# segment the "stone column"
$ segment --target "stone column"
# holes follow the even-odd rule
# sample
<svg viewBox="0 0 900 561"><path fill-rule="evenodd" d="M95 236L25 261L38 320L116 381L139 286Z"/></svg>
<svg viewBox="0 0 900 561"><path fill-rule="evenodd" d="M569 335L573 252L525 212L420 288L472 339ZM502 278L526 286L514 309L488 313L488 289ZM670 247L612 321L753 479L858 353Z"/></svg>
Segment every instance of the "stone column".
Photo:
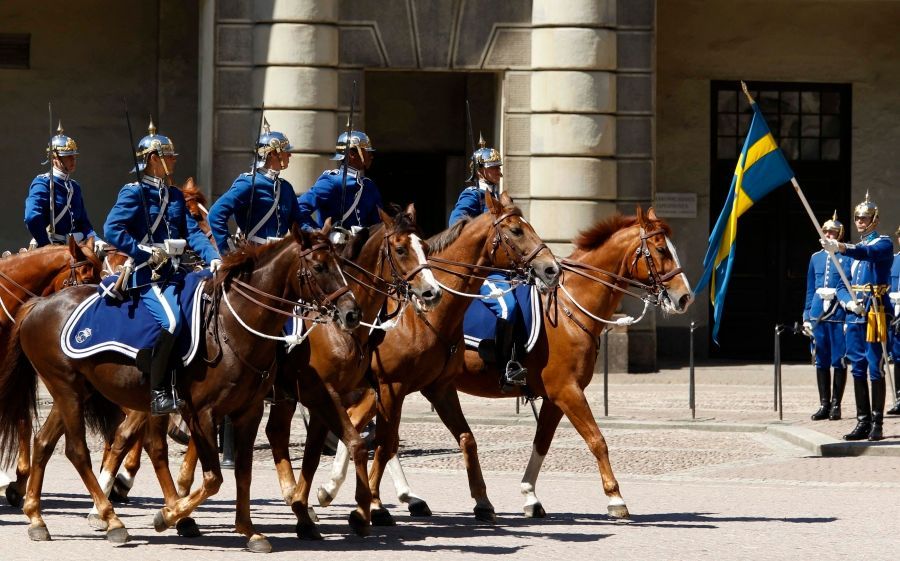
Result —
<svg viewBox="0 0 900 561"><path fill-rule="evenodd" d="M568 254L571 248L569 241L582 229L611 214L616 209L616 75L616 33L614 28L616 8L614 0L573 0L565 2L534 0L533 8L530 138L530 216L535 227L559 254Z"/></svg>
<svg viewBox="0 0 900 561"><path fill-rule="evenodd" d="M294 146L290 168L282 175L293 184L298 193L307 190L326 166L327 156L332 152L336 131L338 42L337 21L337 3L330 0L296 2L288 0L261 0L251 3L234 0L217 1L215 117L214 193L223 193L238 173L249 169L251 143L259 122L258 108L262 105L272 129L284 132Z"/></svg>

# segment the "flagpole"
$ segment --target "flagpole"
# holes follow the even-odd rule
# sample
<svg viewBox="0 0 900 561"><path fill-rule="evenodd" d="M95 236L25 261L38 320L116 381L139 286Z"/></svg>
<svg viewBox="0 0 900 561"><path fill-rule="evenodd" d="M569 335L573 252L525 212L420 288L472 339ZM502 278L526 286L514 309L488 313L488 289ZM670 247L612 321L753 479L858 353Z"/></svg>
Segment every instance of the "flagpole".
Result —
<svg viewBox="0 0 900 561"><path fill-rule="evenodd" d="M795 177L791 177L791 183L801 202L806 210L809 217L820 239L825 239L824 234L800 186ZM837 259L834 253L826 252L829 256L838 271L840 276L848 291L853 296L851 285L843 269ZM750 94L746 84L742 79L741 86L743 91L752 106L756 103Z"/></svg>
<svg viewBox="0 0 900 561"><path fill-rule="evenodd" d="M795 191L800 199L810 218L817 232L821 240L825 238L824 234L814 215L812 210L799 184L796 179L797 178L791 177L791 183ZM853 295L852 288L843 268L839 264L834 253L827 252L837 269L841 278L849 292Z"/></svg>

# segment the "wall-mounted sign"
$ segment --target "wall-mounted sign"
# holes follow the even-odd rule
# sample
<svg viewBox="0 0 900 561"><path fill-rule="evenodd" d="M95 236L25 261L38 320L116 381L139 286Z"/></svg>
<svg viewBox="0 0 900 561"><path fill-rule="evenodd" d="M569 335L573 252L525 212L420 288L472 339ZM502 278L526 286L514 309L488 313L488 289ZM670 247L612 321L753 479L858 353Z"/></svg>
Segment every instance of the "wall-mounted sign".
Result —
<svg viewBox="0 0 900 561"><path fill-rule="evenodd" d="M657 192L653 205L657 215L662 218L697 218L697 193L677 193L669 192L663 193Z"/></svg>

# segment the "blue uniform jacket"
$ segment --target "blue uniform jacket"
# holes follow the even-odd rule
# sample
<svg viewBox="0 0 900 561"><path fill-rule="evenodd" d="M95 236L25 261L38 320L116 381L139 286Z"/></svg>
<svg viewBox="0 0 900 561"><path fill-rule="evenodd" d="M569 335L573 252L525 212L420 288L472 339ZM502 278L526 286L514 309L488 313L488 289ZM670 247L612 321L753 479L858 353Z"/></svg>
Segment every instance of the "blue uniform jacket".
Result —
<svg viewBox="0 0 900 561"><path fill-rule="evenodd" d="M842 283L839 273L826 251L822 250L813 254L810 259L807 278L807 288L805 305L803 315L803 320L813 322L818 321L825 311L832 311L823 309L824 300L815 291L820 288L832 288L837 289ZM845 310L839 303L836 296L830 303L834 311L821 321L843 323L845 319ZM848 265L851 259L841 254L835 254L849 279L849 269Z"/></svg>
<svg viewBox="0 0 900 561"><path fill-rule="evenodd" d="M474 218L488 211L485 200L485 190L490 187L493 187L492 194L496 198L500 197L496 187L491 185L481 180L478 187L474 186L467 187L461 192L457 201L449 217L448 226L451 226L462 218L467 217Z"/></svg>
<svg viewBox="0 0 900 561"><path fill-rule="evenodd" d="M274 203L275 181L279 183L279 198L278 205L265 222L253 235L257 241L272 237L284 237L294 222L300 222L301 216L296 197L290 183L282 179L272 179L263 173L257 172L255 182L251 190L251 176L248 172L238 176L228 191L219 198L211 208L207 219L220 252L228 252L228 221L231 216L243 233L249 236L251 232L270 211ZM253 195L250 220L246 219L252 189Z"/></svg>
<svg viewBox="0 0 900 561"><path fill-rule="evenodd" d="M896 292L900 291L900 252L899 252L893 256L892 266L890 272L890 292Z"/></svg>
<svg viewBox="0 0 900 561"><path fill-rule="evenodd" d="M188 244L207 264L213 259L219 258L219 254L199 227L195 219L187 212L182 192L174 186L164 187L161 181L158 186L151 184L155 179L146 177L141 184L131 183L124 186L120 191L116 202L108 215L104 228L106 240L134 259L135 270L129 281L129 289L150 283L150 267L138 267L146 262L150 256L150 252L137 246L141 243L161 243L166 239L186 239ZM148 210L151 225L156 222L160 212L160 194L163 188L168 190L169 201L163 217L150 240L142 242L149 229L145 212L142 205L141 190Z"/></svg>
<svg viewBox="0 0 900 561"><path fill-rule="evenodd" d="M358 181L358 171L351 168L348 171L347 184L342 207L341 200L342 181L343 175L341 168L325 171L310 189L298 198L300 213L300 224L305 229L320 229L329 216L335 224L342 216L342 208L344 212L351 208L358 192L362 188L362 194L354 212L343 221L343 227L348 228L355 226L368 227L381 222L377 209L383 206L379 192L374 182L369 177L363 177L361 187ZM318 211L318 219L314 220L312 214Z"/></svg>
<svg viewBox="0 0 900 561"><path fill-rule="evenodd" d="M96 235L85 210L80 185L73 179L65 180L58 176L54 176L54 195L55 211L58 215L65 207L68 199L69 189L73 190L70 211L65 213L55 227L56 234L65 235L78 232L83 234L85 238ZM25 224L39 247L50 244L47 228L52 222L50 205L48 173L37 176L30 185L25 208Z"/></svg>
<svg viewBox="0 0 900 561"><path fill-rule="evenodd" d="M893 242L886 236L881 236L875 231L866 236L857 244L847 244L844 255L852 258L850 281L853 286L874 285L888 285L890 281L890 272L893 260ZM856 300L864 304L866 311L871 305L872 293L864 291L855 291L854 296ZM851 300L851 296L842 282L838 287L838 296L842 302L846 304ZM865 323L867 318L849 312L846 317L846 323ZM882 302L888 315L892 317L893 313L887 294L882 297Z"/></svg>

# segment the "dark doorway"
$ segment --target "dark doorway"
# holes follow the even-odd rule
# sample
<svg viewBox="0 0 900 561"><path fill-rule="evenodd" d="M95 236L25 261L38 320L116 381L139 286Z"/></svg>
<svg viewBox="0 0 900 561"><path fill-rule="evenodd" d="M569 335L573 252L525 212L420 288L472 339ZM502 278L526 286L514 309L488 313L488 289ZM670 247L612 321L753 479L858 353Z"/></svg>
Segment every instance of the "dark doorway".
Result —
<svg viewBox="0 0 900 561"><path fill-rule="evenodd" d="M465 101L469 99L476 140L480 130L489 144L499 148L496 127L498 78L493 73L365 71L365 128L376 148L376 160L368 173L378 185L384 201L404 205L413 201L416 205L419 223L427 236L447 228L447 219L466 178L470 143L466 130Z"/></svg>
<svg viewBox="0 0 900 561"><path fill-rule="evenodd" d="M792 325L801 321L806 289L806 277L811 254L820 249L816 234L798 197L791 186L782 186L752 207L739 221L733 272L728 289L719 336L720 347L710 341L710 357L755 360L773 360L773 328L776 323ZM754 82L748 86L759 105L775 138L788 160L820 224L837 211L839 220L848 228L854 226L850 220L851 90L850 85L828 84ZM752 114L748 101L736 82L712 82L710 220L713 225L722 209ZM809 340L804 336L786 335L782 337L782 358L786 360L809 360Z"/></svg>

